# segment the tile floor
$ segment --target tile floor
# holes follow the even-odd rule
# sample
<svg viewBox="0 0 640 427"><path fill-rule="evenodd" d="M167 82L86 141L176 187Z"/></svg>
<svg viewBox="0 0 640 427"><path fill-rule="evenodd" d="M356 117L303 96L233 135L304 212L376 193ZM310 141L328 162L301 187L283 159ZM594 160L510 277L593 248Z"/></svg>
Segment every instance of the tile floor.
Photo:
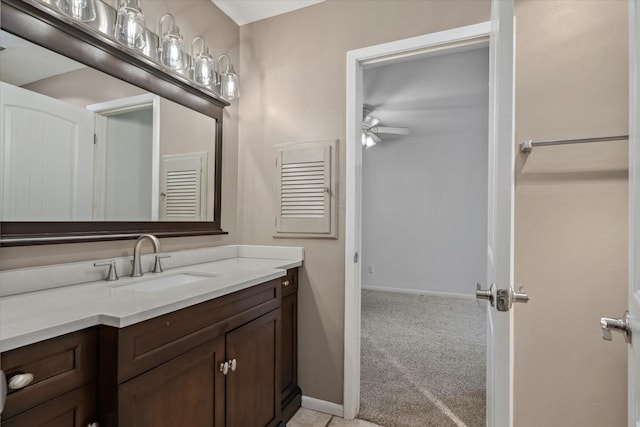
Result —
<svg viewBox="0 0 640 427"><path fill-rule="evenodd" d="M349 421L342 418L323 413L310 410L301 407L298 411L287 424L287 427L382 427L375 424L362 420L354 419L356 420Z"/></svg>

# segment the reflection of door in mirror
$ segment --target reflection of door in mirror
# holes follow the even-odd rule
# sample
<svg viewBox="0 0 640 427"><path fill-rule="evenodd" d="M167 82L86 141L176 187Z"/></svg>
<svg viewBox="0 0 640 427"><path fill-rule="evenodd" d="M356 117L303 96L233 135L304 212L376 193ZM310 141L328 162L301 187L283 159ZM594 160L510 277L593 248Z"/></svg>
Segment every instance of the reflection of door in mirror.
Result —
<svg viewBox="0 0 640 427"><path fill-rule="evenodd" d="M159 97L149 94L145 94L86 106L96 114L95 166L94 179L94 219L110 221L145 221L158 219L158 184L159 126L157 118L159 114Z"/></svg>
<svg viewBox="0 0 640 427"><path fill-rule="evenodd" d="M94 131L93 113L83 108L8 84L0 82L0 128L2 132L0 139L0 150L2 157L0 164L0 201L2 205L2 219L7 221L16 220L29 221L92 220L93 166L94 148L92 142Z"/></svg>

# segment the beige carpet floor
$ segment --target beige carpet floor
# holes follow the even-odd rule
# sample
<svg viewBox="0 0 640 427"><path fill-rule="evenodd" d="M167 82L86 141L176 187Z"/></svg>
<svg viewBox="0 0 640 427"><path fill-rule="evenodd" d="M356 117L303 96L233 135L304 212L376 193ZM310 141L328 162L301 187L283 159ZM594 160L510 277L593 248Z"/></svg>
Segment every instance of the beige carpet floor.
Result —
<svg viewBox="0 0 640 427"><path fill-rule="evenodd" d="M362 296L361 398L361 409L358 418L370 421L385 427L479 427L485 425L486 381L485 367L486 361L486 331L485 308L478 306L473 299L427 296L364 290Z"/></svg>

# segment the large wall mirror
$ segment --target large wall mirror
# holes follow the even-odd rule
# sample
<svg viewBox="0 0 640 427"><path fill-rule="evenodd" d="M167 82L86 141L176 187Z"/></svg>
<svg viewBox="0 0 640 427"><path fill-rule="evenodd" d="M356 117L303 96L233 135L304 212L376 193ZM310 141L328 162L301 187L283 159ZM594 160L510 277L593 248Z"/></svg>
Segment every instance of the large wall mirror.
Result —
<svg viewBox="0 0 640 427"><path fill-rule="evenodd" d="M109 41L91 37L63 18L57 17L34 1L2 0L0 40L0 129L0 229L2 246L132 238L145 231L162 236L176 236L223 233L220 226L222 108L229 103L214 94L204 92L184 79L166 73Z"/></svg>

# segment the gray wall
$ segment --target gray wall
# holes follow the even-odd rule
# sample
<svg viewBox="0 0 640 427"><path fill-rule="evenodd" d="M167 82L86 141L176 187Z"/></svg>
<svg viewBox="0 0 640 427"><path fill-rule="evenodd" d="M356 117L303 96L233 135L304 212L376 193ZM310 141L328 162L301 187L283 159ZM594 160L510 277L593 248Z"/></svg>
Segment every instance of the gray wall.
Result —
<svg viewBox="0 0 640 427"><path fill-rule="evenodd" d="M314 398L341 404L343 396L344 290L345 135L346 51L395 40L486 21L490 19L490 2L486 0L447 1L350 0L346 1L328 1L283 15L241 26L241 67L246 71L242 76L242 96L240 105L238 223L242 243L277 245L301 245L305 247L305 262L300 274L299 309L299 382L304 394ZM273 239L275 211L274 198L274 146L288 142L321 140L340 139L338 154L338 215L338 240L308 239Z"/></svg>
<svg viewBox="0 0 640 427"><path fill-rule="evenodd" d="M408 126L412 130L409 136L380 135L384 141L363 152L362 287L415 292L432 292L473 295L477 282L486 283L487 207L487 168L489 48L483 48L453 54L405 62L364 70L364 103L376 107L372 114L386 126Z"/></svg>

